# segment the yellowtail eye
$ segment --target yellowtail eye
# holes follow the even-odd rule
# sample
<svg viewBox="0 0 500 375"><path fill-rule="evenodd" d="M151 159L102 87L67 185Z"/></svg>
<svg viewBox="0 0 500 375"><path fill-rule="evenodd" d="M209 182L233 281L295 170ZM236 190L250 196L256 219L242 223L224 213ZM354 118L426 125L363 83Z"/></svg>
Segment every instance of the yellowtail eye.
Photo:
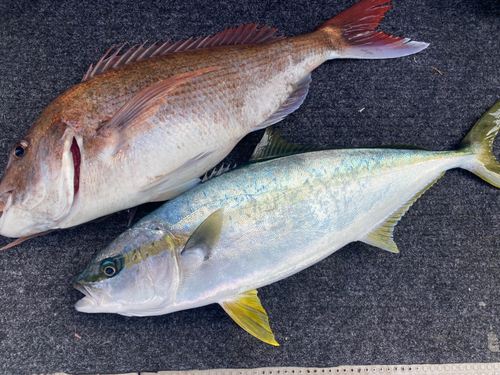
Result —
<svg viewBox="0 0 500 375"><path fill-rule="evenodd" d="M25 154L26 148L28 147L28 143L25 141L20 141L15 147L13 151L13 153L14 157L18 159L22 158Z"/></svg>
<svg viewBox="0 0 500 375"><path fill-rule="evenodd" d="M101 268L103 274L107 277L112 277L117 273L117 269L114 263L110 261L103 263L102 267Z"/></svg>

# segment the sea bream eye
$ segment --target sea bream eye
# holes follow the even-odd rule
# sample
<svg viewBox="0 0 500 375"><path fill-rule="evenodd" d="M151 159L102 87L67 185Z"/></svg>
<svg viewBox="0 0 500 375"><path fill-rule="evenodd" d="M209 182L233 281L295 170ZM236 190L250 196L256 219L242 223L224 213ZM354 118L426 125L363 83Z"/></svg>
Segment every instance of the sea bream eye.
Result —
<svg viewBox="0 0 500 375"><path fill-rule="evenodd" d="M28 147L28 143L26 141L22 141L14 148L13 152L14 156L18 159L22 158L25 154L26 148Z"/></svg>
<svg viewBox="0 0 500 375"><path fill-rule="evenodd" d="M113 277L117 272L118 271L116 266L114 262L112 261L106 261L102 263L101 269L102 273L107 277Z"/></svg>

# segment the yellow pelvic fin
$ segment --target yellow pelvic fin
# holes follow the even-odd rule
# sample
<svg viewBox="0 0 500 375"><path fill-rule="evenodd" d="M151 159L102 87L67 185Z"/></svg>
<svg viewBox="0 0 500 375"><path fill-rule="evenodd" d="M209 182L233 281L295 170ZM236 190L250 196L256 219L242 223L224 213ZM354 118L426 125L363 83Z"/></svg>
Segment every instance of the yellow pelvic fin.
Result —
<svg viewBox="0 0 500 375"><path fill-rule="evenodd" d="M269 325L268 317L266 312L262 306L260 300L257 295L257 290L253 290L239 294L227 300L220 303L223 308L236 323L250 334L267 343L276 346L280 345L275 341L274 336Z"/></svg>
<svg viewBox="0 0 500 375"><path fill-rule="evenodd" d="M385 250L395 253L399 253L397 246L393 239L393 234L394 228L402 217L416 200L435 183L444 175L444 171L439 177L434 180L401 207L381 225L361 240L363 242L379 248Z"/></svg>

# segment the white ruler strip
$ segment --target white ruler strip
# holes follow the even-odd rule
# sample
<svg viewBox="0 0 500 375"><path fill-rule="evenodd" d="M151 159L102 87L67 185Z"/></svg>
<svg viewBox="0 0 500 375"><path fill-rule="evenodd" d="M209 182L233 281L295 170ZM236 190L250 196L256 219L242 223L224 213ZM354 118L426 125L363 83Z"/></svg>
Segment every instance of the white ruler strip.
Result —
<svg viewBox="0 0 500 375"><path fill-rule="evenodd" d="M365 366L345 366L329 368L312 368L290 367L263 368L251 369L230 369L210 370L200 371L196 370L188 371L164 371L156 373L140 373L140 375L316 375L359 374L396 374L401 375L405 374L446 375L500 375L500 363L472 363L468 364L449 364L433 365L429 364L419 365L387 365Z"/></svg>
<svg viewBox="0 0 500 375"><path fill-rule="evenodd" d="M473 363L465 364L446 364L434 365L430 364L418 365L386 365L364 366L346 366L327 368L280 367L276 367L249 369L232 369L177 371L146 372L121 374L113 374L116 375L336 375L361 374L370 375L380 374L409 375L413 374L430 375L500 375L500 363ZM63 373L56 373L50 375L70 375Z"/></svg>

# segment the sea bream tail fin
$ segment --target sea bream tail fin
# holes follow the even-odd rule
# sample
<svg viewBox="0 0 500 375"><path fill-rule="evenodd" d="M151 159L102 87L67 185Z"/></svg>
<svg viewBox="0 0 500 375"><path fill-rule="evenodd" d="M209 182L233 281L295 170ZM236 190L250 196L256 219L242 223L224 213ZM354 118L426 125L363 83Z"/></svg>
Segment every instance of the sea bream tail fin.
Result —
<svg viewBox="0 0 500 375"><path fill-rule="evenodd" d="M472 153L477 157L466 162L462 167L470 171L489 183L500 189L500 165L498 161L495 157L492 150L493 142L500 128L500 99L480 118L468 134L460 144L460 151L466 153Z"/></svg>
<svg viewBox="0 0 500 375"><path fill-rule="evenodd" d="M329 59L339 58L378 59L395 58L414 54L424 49L430 44L421 42L411 41L407 38L402 38L373 30L378 26L384 15L392 6L382 4L387 4L391 0L361 0L361 1L319 26L316 30L327 32L330 37L333 49Z"/></svg>
<svg viewBox="0 0 500 375"><path fill-rule="evenodd" d="M257 290L250 290L250 291L236 295L220 303L220 304L235 322L246 331L255 337L267 343L275 346L279 346L275 339L270 327L267 314L261 304L260 300L257 295Z"/></svg>

